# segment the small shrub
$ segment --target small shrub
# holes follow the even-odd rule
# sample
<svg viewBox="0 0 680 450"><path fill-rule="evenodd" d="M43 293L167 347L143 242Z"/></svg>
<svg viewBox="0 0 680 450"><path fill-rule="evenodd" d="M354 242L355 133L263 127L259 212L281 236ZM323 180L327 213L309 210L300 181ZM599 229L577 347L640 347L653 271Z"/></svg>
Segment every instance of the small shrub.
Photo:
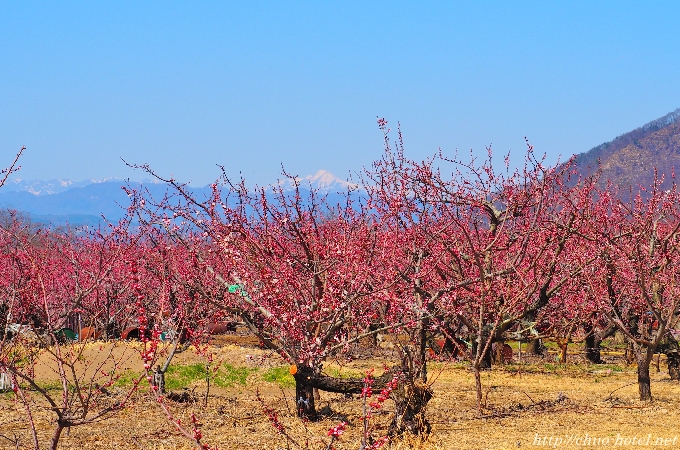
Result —
<svg viewBox="0 0 680 450"><path fill-rule="evenodd" d="M204 382L206 379L206 366L202 363L195 364L170 366L166 373L166 389L170 390L187 388L197 382ZM248 377L255 369L244 367L236 367L226 364L220 366L216 373L211 371L211 384L218 387L227 388L237 385L245 385Z"/></svg>
<svg viewBox="0 0 680 450"><path fill-rule="evenodd" d="M206 377L205 365L200 363L180 366L176 365L171 365L166 372L165 383L166 390L180 389L189 387L192 384L197 381L203 381Z"/></svg>
<svg viewBox="0 0 680 450"><path fill-rule="evenodd" d="M43 389L44 389L48 391L56 390L60 390L62 389L62 385L60 381L58 380L50 380L48 381L41 382L37 382L35 383ZM23 382L19 384L23 386Z"/></svg>
<svg viewBox="0 0 680 450"><path fill-rule="evenodd" d="M227 388L236 385L245 385L247 381L247 377L254 372L258 370L254 368L236 367L225 364L220 367L216 374L213 375L212 383L219 387Z"/></svg>
<svg viewBox="0 0 680 450"><path fill-rule="evenodd" d="M282 387L286 387L286 388L295 386L295 381L293 377L290 373L288 366L282 366L278 367L274 367L269 369L261 376L264 381L275 383Z"/></svg>
<svg viewBox="0 0 680 450"><path fill-rule="evenodd" d="M337 378L345 379L354 378L362 378L366 375L358 370L347 369L336 367L329 367L327 370L327 374L332 377Z"/></svg>
<svg viewBox="0 0 680 450"><path fill-rule="evenodd" d="M132 387L135 381L140 378L140 374L129 370L122 373L115 382L113 386L123 388Z"/></svg>

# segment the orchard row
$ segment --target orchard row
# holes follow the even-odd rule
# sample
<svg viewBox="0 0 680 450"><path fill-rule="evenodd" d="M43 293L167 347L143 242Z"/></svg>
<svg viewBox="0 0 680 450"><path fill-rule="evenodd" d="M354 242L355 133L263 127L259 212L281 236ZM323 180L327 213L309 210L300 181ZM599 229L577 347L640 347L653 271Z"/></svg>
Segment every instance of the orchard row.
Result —
<svg viewBox="0 0 680 450"><path fill-rule="evenodd" d="M168 185L167 196L154 199L145 191L128 189L130 201L127 219L104 230L72 232L37 228L14 214L6 213L0 236L0 315L11 323L30 325L43 345L63 347L63 332L75 319L107 338L117 338L123 330L135 326L145 346L141 356L151 383L168 367L158 366L160 340L201 340L210 324L236 319L247 326L263 344L289 362L296 381L296 400L300 417L316 418L313 390L365 394L366 380L336 379L323 374L323 364L330 356L345 353L354 343L373 334L389 332L409 337L399 347L400 361L389 361L386 374L372 381L375 391L389 386L398 408L391 432L426 429L425 407L431 395L427 373L428 350L434 337L441 337L468 361L476 379L478 408L483 400L480 371L489 366L495 341L549 337L565 344L574 336L587 341L588 358L599 363L599 342L615 330L624 334L637 358L640 399L651 400L649 369L654 353L666 350L671 373L677 373L678 357L674 334L680 311L680 195L674 183L659 175L652 186L640 187L636 194L619 192L596 177L575 174L570 163L549 166L528 147L523 168L509 171L507 159L500 170L488 160L466 162L440 154L421 162L406 159L400 139L392 145L384 120L385 150L383 157L360 174L355 186L338 203L315 189L250 188L223 175L213 186L209 198L196 198L188 187L160 176L147 166L139 167ZM3 369L20 381L32 381L26 350L28 340L10 339L6 332L1 350ZM71 398L71 404L58 406L61 423L70 426L116 409L117 405L91 410ZM117 373L102 371L100 387L114 382ZM195 426L189 437L200 443L200 431Z"/></svg>

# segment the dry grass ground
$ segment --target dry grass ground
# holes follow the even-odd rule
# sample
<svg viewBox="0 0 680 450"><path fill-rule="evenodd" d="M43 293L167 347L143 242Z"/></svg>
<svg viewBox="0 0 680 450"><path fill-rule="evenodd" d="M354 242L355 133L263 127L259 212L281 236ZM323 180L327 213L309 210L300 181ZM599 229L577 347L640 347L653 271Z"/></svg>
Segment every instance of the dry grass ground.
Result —
<svg viewBox="0 0 680 450"><path fill-rule="evenodd" d="M652 403L638 403L635 368L615 365L598 366L583 364L556 365L543 362L505 366L483 374L486 406L484 417L476 414L473 377L463 364L434 363L434 397L429 404L428 415L433 431L427 442L414 439L392 442L391 448L443 449L592 448L633 448L642 437L642 444L668 444L666 448L680 448L680 384L669 381L662 361L660 373L652 369L652 389L655 399ZM358 449L361 407L359 398L348 399L341 395L321 393L319 408L329 415L320 422L304 424L294 417L292 401L293 391L283 370L271 369L281 364L277 358L256 349L230 345L212 349L227 368L248 369L231 384L212 388L207 406L202 405L205 381L196 378L189 384L198 401L185 403L170 403L175 416L187 424L192 411L200 418L205 442L223 449L268 449L287 448L285 437L277 434L264 415L255 394L259 391L267 405L277 410L291 437L301 444L316 449L326 449L328 429L342 420L348 421L350 426L335 447L339 449ZM184 449L192 446L171 427L160 410L145 393L139 392L127 409L100 423L73 428L62 437L60 449ZM27 423L21 405L14 403L11 394L2 394L0 401L0 435L0 448L17 448L9 439L19 438L20 449L30 446ZM341 366L329 364L326 370L335 375L359 374L369 367L383 367L378 360L360 360ZM51 432L49 421L53 415L37 397L34 409L41 440L46 443ZM385 412L378 413L372 423L374 435L379 436L385 430L391 405L388 400ZM201 360L189 350L177 356L176 366L189 365ZM98 352L98 345L91 345L87 352ZM50 370L45 369L42 376L50 378ZM130 369L136 369L132 359Z"/></svg>

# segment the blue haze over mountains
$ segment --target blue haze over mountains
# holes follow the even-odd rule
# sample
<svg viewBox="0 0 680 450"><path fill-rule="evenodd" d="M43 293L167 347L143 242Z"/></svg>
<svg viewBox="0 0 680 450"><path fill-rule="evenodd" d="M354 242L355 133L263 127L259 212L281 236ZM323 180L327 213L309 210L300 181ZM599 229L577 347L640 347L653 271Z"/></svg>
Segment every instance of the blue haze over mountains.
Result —
<svg viewBox="0 0 680 450"><path fill-rule="evenodd" d="M21 180L19 171L0 190L0 209L13 209L26 213L36 222L76 226L100 224L103 216L110 222L116 222L124 216L130 201L122 186L133 188L145 187L156 200L162 198L168 188L165 184L147 180L140 183L114 179L73 182L66 180ZM575 162L577 172L587 174L599 169L601 173L600 182L604 185L609 181L626 192L627 186L637 190L639 186L649 186L652 181L655 168L666 175L666 184L674 182L669 175L680 166L680 108L664 116L577 156ZM312 187L327 195L328 202L331 206L343 201L340 192L346 192L351 184L338 178L329 172L321 170L314 175L298 178L303 199L307 197L308 189ZM201 188L188 188L198 201L205 199L211 192L209 185ZM292 190L293 183L289 180L281 182L284 189Z"/></svg>
<svg viewBox="0 0 680 450"><path fill-rule="evenodd" d="M102 180L88 180L77 182L66 180L24 180L18 177L20 171L0 189L0 209L16 210L28 214L33 221L58 226L67 225L77 227L86 225L95 226L103 222L102 215L109 222L118 222L125 214L130 201L123 186L135 189L144 188L156 199L161 199L167 190L167 185L149 180L137 182L116 179ZM303 187L314 187L327 194L331 204L341 201L341 196L337 192L346 191L348 183L338 179L328 172L319 170L316 175L300 178L301 193L305 198L308 190ZM197 200L202 200L212 193L210 186L189 188ZM292 183L288 182L283 187L292 190Z"/></svg>
<svg viewBox="0 0 680 450"><path fill-rule="evenodd" d="M129 184L123 180L91 181L83 181L67 185L59 184L62 180L32 180L28 183L22 180L18 183L8 182L0 191L0 209L12 209L27 213L33 221L58 225L66 225L77 226L88 225L93 226L100 223L103 215L109 222L118 222L126 213L126 209L130 203L130 199L121 187ZM149 190L154 197L162 197L166 190L166 186L162 184L131 182L129 186L133 188L138 188L142 185Z"/></svg>

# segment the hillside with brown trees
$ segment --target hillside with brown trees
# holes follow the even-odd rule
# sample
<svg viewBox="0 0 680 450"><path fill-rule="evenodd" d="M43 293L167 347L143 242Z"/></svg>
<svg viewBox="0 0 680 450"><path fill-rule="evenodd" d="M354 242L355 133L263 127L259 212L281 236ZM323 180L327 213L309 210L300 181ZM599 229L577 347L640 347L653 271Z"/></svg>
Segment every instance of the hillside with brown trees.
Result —
<svg viewBox="0 0 680 450"><path fill-rule="evenodd" d="M639 186L650 186L654 178L655 169L666 176L662 187L668 189L672 182L672 175L680 166L680 108L666 115L632 131L622 135L609 142L600 145L586 152L576 156L576 168L579 174L589 174L599 169L603 172L599 182L603 185L610 181L616 187L626 192L637 191Z"/></svg>

